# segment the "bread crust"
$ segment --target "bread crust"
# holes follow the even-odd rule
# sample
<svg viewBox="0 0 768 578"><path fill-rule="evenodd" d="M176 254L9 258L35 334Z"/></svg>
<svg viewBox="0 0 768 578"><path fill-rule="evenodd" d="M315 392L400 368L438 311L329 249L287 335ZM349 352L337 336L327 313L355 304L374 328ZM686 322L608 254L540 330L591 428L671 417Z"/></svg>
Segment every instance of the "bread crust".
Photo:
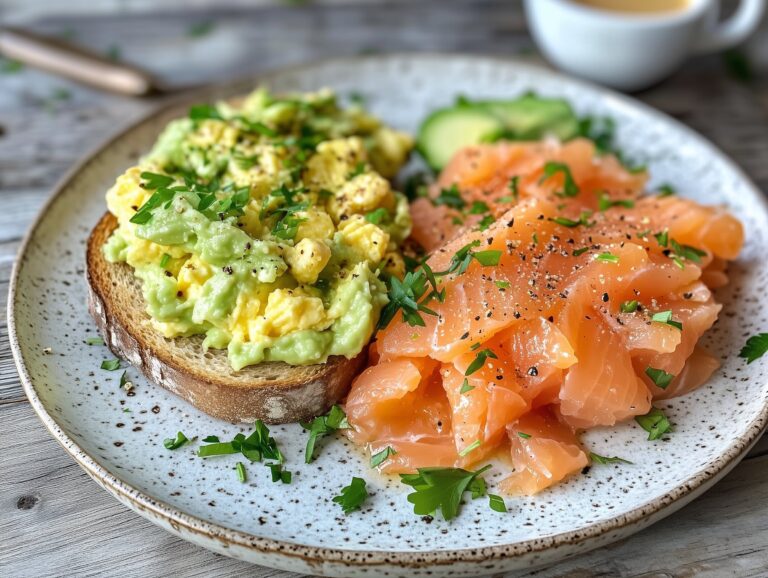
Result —
<svg viewBox="0 0 768 578"><path fill-rule="evenodd" d="M104 256L102 247L117 226L117 219L107 212L93 230L88 240L86 258L86 278L88 289L88 308L109 348L117 355L141 370L148 379L174 393L209 415L230 422L251 422L257 419L273 424L303 421L324 413L346 394L353 378L362 368L366 361L365 351L353 359L338 356L330 357L327 363L307 366L293 366L280 362L268 362L247 367L237 372L230 367L225 350L203 352L201 336L166 339L151 326L139 280L135 278L132 267L124 263L109 263Z"/></svg>

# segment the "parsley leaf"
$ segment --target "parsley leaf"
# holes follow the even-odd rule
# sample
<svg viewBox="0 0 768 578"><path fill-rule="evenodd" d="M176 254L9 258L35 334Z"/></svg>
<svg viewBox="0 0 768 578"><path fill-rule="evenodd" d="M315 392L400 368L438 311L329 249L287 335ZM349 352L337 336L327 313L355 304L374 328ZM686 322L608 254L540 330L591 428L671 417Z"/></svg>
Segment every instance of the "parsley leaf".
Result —
<svg viewBox="0 0 768 578"><path fill-rule="evenodd" d="M652 441L660 439L666 433L672 431L672 426L665 414L660 409L653 407L647 414L640 416L636 416L635 420L645 431L649 432L648 440Z"/></svg>
<svg viewBox="0 0 768 578"><path fill-rule="evenodd" d="M505 503L502 497L494 494L488 494L489 502L489 507L494 511L502 513L506 513L508 511Z"/></svg>
<svg viewBox="0 0 768 578"><path fill-rule="evenodd" d="M589 211L582 211L578 220L574 220L564 217L550 217L549 220L563 226L571 228L581 225L588 227L592 227L595 223L594 221L590 222L589 219L592 213Z"/></svg>
<svg viewBox="0 0 768 578"><path fill-rule="evenodd" d="M610 457L602 456L596 453L590 452L589 455L590 460L594 463L604 465L612 463L617 463L632 464L632 462L627 460L620 457Z"/></svg>
<svg viewBox="0 0 768 578"><path fill-rule="evenodd" d="M109 371L114 371L120 369L120 359L113 359L111 360L106 360L102 361L100 368Z"/></svg>
<svg viewBox="0 0 768 578"><path fill-rule="evenodd" d="M309 438L307 442L305 456L305 463L310 464L314 458L315 447L318 440L324 436L342 429L349 429L349 424L344 411L339 405L334 405L326 415L316 417L310 422L304 422L300 424L305 430L309 431Z"/></svg>
<svg viewBox="0 0 768 578"><path fill-rule="evenodd" d="M672 316L673 314L671 310L665 310L667 311L658 312L653 314L651 320L654 322L656 322L669 325L678 329L681 330L684 328L681 322L672 320Z"/></svg>
<svg viewBox="0 0 768 578"><path fill-rule="evenodd" d="M756 335L749 337L739 353L739 356L747 360L748 364L760 358L768 352L768 333L761 333Z"/></svg>
<svg viewBox="0 0 768 578"><path fill-rule="evenodd" d="M481 442L479 439L474 441L474 442L467 446L459 452L458 453L459 457L463 457L465 456L476 449L481 446Z"/></svg>
<svg viewBox="0 0 768 578"><path fill-rule="evenodd" d="M238 479L241 483L245 483L247 479L245 465L241 462L237 462L236 465L236 471Z"/></svg>
<svg viewBox="0 0 768 578"><path fill-rule="evenodd" d="M663 197L672 196L676 194L676 189L672 185L668 184L663 184L658 187L658 197Z"/></svg>
<svg viewBox="0 0 768 578"><path fill-rule="evenodd" d="M499 358L497 356L491 349L486 348L477 352L475 359L470 363L465 372L465 376L468 376L474 373L483 367L489 358L495 359Z"/></svg>
<svg viewBox="0 0 768 578"><path fill-rule="evenodd" d="M500 258L502 254L502 250L487 250L471 253L475 260L477 260L481 265L486 266L495 266L499 264Z"/></svg>
<svg viewBox="0 0 768 578"><path fill-rule="evenodd" d="M635 206L635 202L630 199L620 199L612 200L607 192L602 192L598 200L598 207L601 212L613 207L619 206L627 208L632 208Z"/></svg>
<svg viewBox="0 0 768 578"><path fill-rule="evenodd" d="M207 120L211 119L214 120L224 120L223 117L216 106L209 104L193 105L189 111L189 118L194 121Z"/></svg>
<svg viewBox="0 0 768 578"><path fill-rule="evenodd" d="M503 281L497 280L493 283L500 289L507 289L511 287L511 285L509 281Z"/></svg>
<svg viewBox="0 0 768 578"><path fill-rule="evenodd" d="M378 327L383 328L387 326L400 309L402 313L403 320L412 326L426 326L420 312L426 313L430 315L437 315L437 313L426 306L426 299L422 300L428 289L427 283L428 279L424 271L408 271L401 280L395 276L390 277L388 297L389 301L381 311Z"/></svg>
<svg viewBox="0 0 768 578"><path fill-rule="evenodd" d="M450 520L456 517L459 512L464 492L469 491L478 497L484 493L485 483L479 476L492 466L488 465L483 468L474 472L458 468L419 468L417 474L400 474L402 483L412 487L414 491L408 495L408 501L414 505L414 513L418 515L431 515L439 509L445 520Z"/></svg>
<svg viewBox="0 0 768 578"><path fill-rule="evenodd" d="M470 385L468 380L469 379L465 378L460 389L460 394L464 394L469 392L476 388L475 387L475 386Z"/></svg>
<svg viewBox="0 0 768 578"><path fill-rule="evenodd" d="M578 195L580 191L573 177L569 167L563 163L549 161L544 165L544 173L539 182L541 183L556 174L560 173L563 175L564 181L563 190L555 192L555 195L563 197L574 197Z"/></svg>
<svg viewBox="0 0 768 578"><path fill-rule="evenodd" d="M517 200L519 196L519 184L520 176L514 176L509 179L508 188L511 193L512 199L509 200Z"/></svg>
<svg viewBox="0 0 768 578"><path fill-rule="evenodd" d="M696 263L701 263L701 257L707 256L706 252L688 245L681 245L675 239L670 239L669 242L672 252L670 256L673 260L681 269L685 267L681 260L687 260Z"/></svg>
<svg viewBox="0 0 768 578"><path fill-rule="evenodd" d="M463 208L466 204L462 197L460 192L456 184L450 186L452 187L442 189L437 197L432 200L432 203L436 206L445 205L457 209Z"/></svg>
<svg viewBox="0 0 768 578"><path fill-rule="evenodd" d="M190 441L180 430L175 437L177 438L166 438L163 443L164 447L169 450L173 450L177 449L181 447Z"/></svg>
<svg viewBox="0 0 768 578"><path fill-rule="evenodd" d="M284 484L290 484L292 480L292 472L283 469L283 465L279 463L266 464L271 472L271 479L273 483L280 482Z"/></svg>
<svg viewBox="0 0 768 578"><path fill-rule="evenodd" d="M363 161L358 161L352 171L351 170L347 176L347 180L351 180L356 177L365 173L367 168L367 164Z"/></svg>
<svg viewBox="0 0 768 578"><path fill-rule="evenodd" d="M659 245L663 247L667 247L669 242L668 230L665 230L659 233L654 234L654 237L657 241Z"/></svg>
<svg viewBox="0 0 768 578"><path fill-rule="evenodd" d="M481 201L474 201L471 206L469 210L469 214L474 214L478 215L486 213L490 211L489 206L485 202Z"/></svg>
<svg viewBox="0 0 768 578"><path fill-rule="evenodd" d="M366 482L362 479L358 477L353 477L351 483L347 486L343 487L340 494L332 499L332 501L339 504L342 508L344 514L348 514L354 511L359 510L362 505L369 496L366 486Z"/></svg>
<svg viewBox="0 0 768 578"><path fill-rule="evenodd" d="M661 369L654 368L649 366L645 370L646 375L653 381L655 385L662 389L666 389L668 387L675 377L675 375L668 373Z"/></svg>
<svg viewBox="0 0 768 578"><path fill-rule="evenodd" d="M612 263L619 263L619 257L609 252L605 252L600 254L595 257L597 261Z"/></svg>
<svg viewBox="0 0 768 578"><path fill-rule="evenodd" d="M366 221L376 225L380 224L384 220L389 216L388 212L384 207L380 207L368 213L365 216Z"/></svg>
<svg viewBox="0 0 768 578"><path fill-rule="evenodd" d="M370 464L372 468L376 468L389 458L398 453L391 446L387 446L385 449L378 452L372 455L370 459Z"/></svg>
<svg viewBox="0 0 768 578"><path fill-rule="evenodd" d="M239 433L229 442L222 442L216 441L207 445L201 446L198 450L198 457L208 457L240 453L251 462L266 460L274 460L281 464L284 459L275 439L271 437L268 427L260 420L256 420L253 431L249 436ZM219 439L215 436L209 436L202 441Z"/></svg>
<svg viewBox="0 0 768 578"><path fill-rule="evenodd" d="M632 313L636 311L638 307L639 303L637 300L633 300L629 301L626 301L621 304L620 309L622 313Z"/></svg>

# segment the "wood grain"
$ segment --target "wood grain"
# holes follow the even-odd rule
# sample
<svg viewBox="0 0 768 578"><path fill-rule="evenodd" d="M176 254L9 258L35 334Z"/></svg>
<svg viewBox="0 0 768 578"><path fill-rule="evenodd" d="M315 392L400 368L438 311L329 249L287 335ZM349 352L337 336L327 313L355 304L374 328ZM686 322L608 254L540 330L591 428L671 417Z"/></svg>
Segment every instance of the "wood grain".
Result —
<svg viewBox="0 0 768 578"><path fill-rule="evenodd" d="M247 11L235 0L212 12L201 0L194 1L194 11L175 11L182 4L163 4L162 11L148 15L150 2L105 2L103 6L128 7L118 18L105 8L89 15L47 17L35 23L35 29L53 34L66 31L80 43L104 51L119 47L122 58L149 65L158 75L180 84L225 79L321 57L377 51L442 51L505 54L540 62L525 31L520 5L506 0L401 2L343 6L272 7ZM0 310L0 461L0 575L14 577L115 575L138 576L246 576L288 578L295 575L249 565L214 554L181 541L133 514L96 486L47 433L24 398L8 346L5 309ZM111 133L152 108L157 103L104 95L28 69L15 74L0 74L0 297L5 302L11 268L19 241L52 186L74 162ZM768 440L764 439L722 483L675 515L628 540L525 576L547 577L629 576L767 576L768 563ZM758 77L748 85L731 78L719 57L697 58L671 80L637 96L695 128L734 158L763 189L768 188L768 82L768 35L765 28L748 46ZM208 36L189 38L188 26L204 17L215 23ZM12 0L7 6L25 6L29 3ZM35 13L25 8L18 17Z"/></svg>

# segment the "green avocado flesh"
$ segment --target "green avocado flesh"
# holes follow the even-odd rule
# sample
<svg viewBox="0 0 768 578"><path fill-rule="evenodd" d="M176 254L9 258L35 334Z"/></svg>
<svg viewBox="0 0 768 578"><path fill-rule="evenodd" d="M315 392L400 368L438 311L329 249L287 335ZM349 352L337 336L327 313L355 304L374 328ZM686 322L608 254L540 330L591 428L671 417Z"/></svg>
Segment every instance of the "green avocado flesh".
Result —
<svg viewBox="0 0 768 578"><path fill-rule="evenodd" d="M547 99L529 95L512 100L461 101L454 106L440 109L430 114L420 127L417 139L417 147L429 165L436 170L443 168L458 150L467 146L504 139L513 140L536 140L551 135L564 141L577 135L579 128L578 119L567 102L560 99Z"/></svg>

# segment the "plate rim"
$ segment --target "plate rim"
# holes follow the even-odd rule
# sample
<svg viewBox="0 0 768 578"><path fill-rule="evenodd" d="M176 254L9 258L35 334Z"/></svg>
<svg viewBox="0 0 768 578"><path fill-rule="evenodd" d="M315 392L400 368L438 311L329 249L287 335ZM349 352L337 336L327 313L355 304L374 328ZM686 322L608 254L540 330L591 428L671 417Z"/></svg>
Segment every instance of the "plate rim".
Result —
<svg viewBox="0 0 768 578"><path fill-rule="evenodd" d="M147 494L112 474L63 431L38 396L26 366L18 339L15 307L17 285L29 246L49 208L61 198L62 191L105 150L131 132L187 102L241 86L263 84L276 77L311 70L322 66L403 60L470 60L514 66L531 74L548 76L640 112L671 126L721 160L755 195L763 212L768 215L768 200L760 189L737 163L710 140L676 119L634 98L539 65L497 55L426 52L395 52L377 55L361 55L327 58L268 70L258 74L186 90L163 101L103 140L65 172L55 185L22 238L11 272L7 305L7 321L10 347L24 392L38 418L67 453L103 488L138 513L150 512L173 528L182 527L192 534L266 555L301 559L308 564L339 563L349 566L391 566L411 568L452 564L458 562L471 563L532 555L564 546L595 542L612 531L643 525L644 521L656 522L700 494L730 471L759 439L768 426L768 403L723 452L697 473L663 495L616 516L580 529L557 533L546 537L489 546L429 551L356 549L308 545L274 538L260 537L244 531L228 528L187 513Z"/></svg>

